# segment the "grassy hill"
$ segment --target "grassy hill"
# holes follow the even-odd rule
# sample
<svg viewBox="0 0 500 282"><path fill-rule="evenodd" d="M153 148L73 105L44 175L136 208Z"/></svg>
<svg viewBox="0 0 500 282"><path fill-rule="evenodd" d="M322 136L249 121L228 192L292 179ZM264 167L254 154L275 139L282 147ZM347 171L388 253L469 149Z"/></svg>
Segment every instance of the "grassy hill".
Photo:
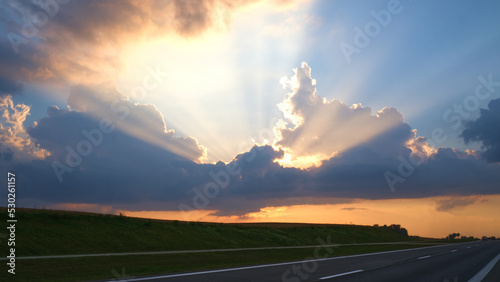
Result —
<svg viewBox="0 0 500 282"><path fill-rule="evenodd" d="M16 209L16 257L54 255L114 253L128 252L216 249L239 248L319 245L317 238L336 244L389 242L402 242L394 244L346 245L333 247L330 256L338 256L412 248L436 244L434 242L416 237L408 237L393 229L384 227L326 224L271 223L228 224L155 220L103 214L62 211L27 209ZM286 261L298 261L313 256L315 247L309 248L250 250L243 250L227 252L179 253L158 254L38 259L20 259L16 261L16 275L7 274L7 264L0 268L0 281L84 281L100 279L119 279L143 275L160 274L281 262ZM5 219L0 222L0 250L3 256L8 255L5 228L7 213L5 208L0 208L0 216Z"/></svg>
<svg viewBox="0 0 500 282"><path fill-rule="evenodd" d="M154 251L210 249L231 248L318 245L317 237L325 239L330 236L332 243L353 243L392 242L418 240L417 238L405 236L388 228L367 226L345 225L274 223L240 224L229 224L156 220L113 215L63 211L26 209L18 209L16 215L18 220L16 230L17 256L81 254L119 252ZM0 244L0 252L6 253L8 244ZM1 218L7 218L6 210L1 208L0 213Z"/></svg>

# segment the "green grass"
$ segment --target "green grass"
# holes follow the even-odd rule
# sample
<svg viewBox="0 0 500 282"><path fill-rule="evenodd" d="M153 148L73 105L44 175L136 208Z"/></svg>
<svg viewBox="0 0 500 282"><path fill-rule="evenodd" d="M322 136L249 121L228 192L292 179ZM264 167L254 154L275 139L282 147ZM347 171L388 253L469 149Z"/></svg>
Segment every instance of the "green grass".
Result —
<svg viewBox="0 0 500 282"><path fill-rule="evenodd" d="M420 242L424 245L412 245L403 243L396 245L341 246L334 249L333 256L382 251L422 246L437 242L414 237L408 237L388 228L367 226L324 224L264 223L246 224L229 224L156 220L101 214L61 211L25 209L17 209L16 240L16 257L31 256L159 251L292 246L319 245L318 238L338 244L388 242ZM2 262L0 281L61 281L79 281L96 279L117 278L122 275L137 276L159 273L168 273L287 261L301 260L313 256L314 248L272 250L219 252L186 254L139 255L53 259L17 259L16 264L16 273L14 277L7 273L6 261ZM7 241L2 236L0 247L0 256L4 257L8 255ZM7 219L6 208L0 208L0 217ZM1 220L0 224L1 230L5 230L6 220ZM6 231L0 231L0 235L6 235Z"/></svg>
<svg viewBox="0 0 500 282"><path fill-rule="evenodd" d="M369 226L343 225L274 224L229 224L154 220L111 215L62 211L18 209L16 214L18 221L16 227L16 256L83 254L120 252L185 250L254 247L287 246L318 245L317 237L326 239L329 235L332 243L351 243L392 242L418 240L417 238L404 236L387 228L377 228ZM4 255L7 251L7 244L0 244L0 252ZM5 209L0 209L0 218L7 218ZM7 224L3 219L0 224Z"/></svg>

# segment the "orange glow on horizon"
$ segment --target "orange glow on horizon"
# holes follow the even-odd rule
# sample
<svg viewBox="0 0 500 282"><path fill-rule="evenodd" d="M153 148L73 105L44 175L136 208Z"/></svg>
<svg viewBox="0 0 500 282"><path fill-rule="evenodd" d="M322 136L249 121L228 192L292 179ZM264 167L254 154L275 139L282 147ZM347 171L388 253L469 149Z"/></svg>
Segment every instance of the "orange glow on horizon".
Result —
<svg viewBox="0 0 500 282"><path fill-rule="evenodd" d="M118 209L114 209L110 206L102 206L94 204L61 204L49 206L49 208L56 209L122 214L132 217L136 217L169 220L194 221L232 223L269 222L344 224L371 225L377 224L381 225L400 224L408 230L410 235L415 235L426 237L442 238L451 233L458 232L465 236L471 236L480 237L484 235L500 237L500 215L497 210L500 205L500 195L490 195L488 196L453 197L437 197L418 199L366 200L359 199L352 203L341 204L305 205L299 205L268 207L261 208L259 212L254 212L243 215L221 216L215 215L216 210L172 211L133 211ZM442 208L438 212L438 205L444 201L456 200L473 199L473 203L466 205Z"/></svg>

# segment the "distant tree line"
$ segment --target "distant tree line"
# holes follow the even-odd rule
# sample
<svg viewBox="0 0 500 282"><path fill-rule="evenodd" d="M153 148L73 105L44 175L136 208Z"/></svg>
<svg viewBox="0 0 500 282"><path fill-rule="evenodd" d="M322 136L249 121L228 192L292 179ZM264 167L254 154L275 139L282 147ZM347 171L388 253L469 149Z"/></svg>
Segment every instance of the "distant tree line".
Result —
<svg viewBox="0 0 500 282"><path fill-rule="evenodd" d="M446 239L451 240L455 239L456 238L460 238L460 233L451 233L453 234L449 234L446 238Z"/></svg>
<svg viewBox="0 0 500 282"><path fill-rule="evenodd" d="M401 234L405 236L408 236L408 232L406 228L402 228L400 224L392 224L388 226L386 225L380 226L377 224L375 224L374 227L383 228L385 228L393 230L396 232Z"/></svg>
<svg viewBox="0 0 500 282"><path fill-rule="evenodd" d="M461 234L459 233L451 233L453 234L449 234L446 238L447 240L462 239L474 239L474 237L472 236L461 236Z"/></svg>

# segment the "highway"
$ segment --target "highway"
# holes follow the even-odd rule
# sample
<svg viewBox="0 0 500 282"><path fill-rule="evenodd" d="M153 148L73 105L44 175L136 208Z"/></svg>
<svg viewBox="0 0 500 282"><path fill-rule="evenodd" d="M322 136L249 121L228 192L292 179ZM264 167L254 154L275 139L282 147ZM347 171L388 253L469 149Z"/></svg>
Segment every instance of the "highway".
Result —
<svg viewBox="0 0 500 282"><path fill-rule="evenodd" d="M466 243L444 245L405 250L338 257L330 257L314 260L306 259L301 261L204 271L131 278L123 281L166 281L179 282L208 281L260 281L278 281L289 282L312 281L431 281L448 282L469 281L473 282L480 281L485 277L484 281L500 281L500 261L500 240L494 241L478 241ZM326 248L322 254L327 253ZM313 249L310 254L313 256Z"/></svg>

